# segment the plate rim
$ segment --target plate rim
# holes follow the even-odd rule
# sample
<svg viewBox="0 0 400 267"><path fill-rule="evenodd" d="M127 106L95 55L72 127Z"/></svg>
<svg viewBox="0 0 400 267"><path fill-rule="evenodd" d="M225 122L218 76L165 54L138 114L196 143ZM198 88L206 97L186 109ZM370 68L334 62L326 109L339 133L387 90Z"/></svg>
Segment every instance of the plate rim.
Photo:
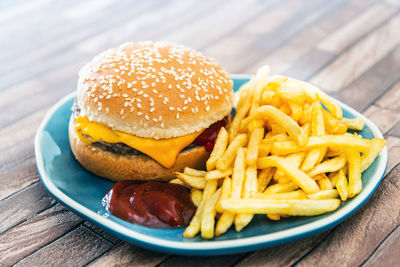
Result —
<svg viewBox="0 0 400 267"><path fill-rule="evenodd" d="M83 217L128 241L148 248L171 253L189 255L191 251L194 255L228 254L230 250L240 247L240 251L252 250L256 247L268 247L292 241L321 232L335 226L347 218L356 211L367 201L383 179L388 160L387 145L380 153L381 159L371 181L351 203L341 208L335 213L315 221L288 229L272 233L230 240L202 240L202 242L187 242L166 240L144 234L121 225L89 209L71 198L56 187L48 176L45 170L40 145L40 135L49 121L57 110L74 96L76 92L71 92L58 101L45 115L37 130L35 137L35 155L38 172L42 182L45 187L57 200ZM354 115L362 117L375 137L383 138L382 134L376 125L363 115L354 109L338 100L333 98L335 102ZM231 79L249 79L252 75L244 74L232 74ZM233 253L239 252L239 250L230 252Z"/></svg>

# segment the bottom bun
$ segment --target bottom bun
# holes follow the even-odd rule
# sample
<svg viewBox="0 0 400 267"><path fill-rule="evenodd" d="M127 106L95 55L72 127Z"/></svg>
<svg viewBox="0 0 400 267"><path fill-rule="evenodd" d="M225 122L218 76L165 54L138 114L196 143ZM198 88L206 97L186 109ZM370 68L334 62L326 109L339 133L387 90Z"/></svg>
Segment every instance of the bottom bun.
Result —
<svg viewBox="0 0 400 267"><path fill-rule="evenodd" d="M166 168L161 165L150 157L143 155L121 155L106 151L95 146L86 144L79 139L74 128L75 121L72 115L69 125L69 138L72 151L78 162L87 170L97 175L114 181L127 180L160 180L167 181L176 177L172 174L177 171L181 172L185 167L189 167L197 169L204 169L209 154L203 146L198 146L184 151L178 154L175 164L170 168Z"/></svg>

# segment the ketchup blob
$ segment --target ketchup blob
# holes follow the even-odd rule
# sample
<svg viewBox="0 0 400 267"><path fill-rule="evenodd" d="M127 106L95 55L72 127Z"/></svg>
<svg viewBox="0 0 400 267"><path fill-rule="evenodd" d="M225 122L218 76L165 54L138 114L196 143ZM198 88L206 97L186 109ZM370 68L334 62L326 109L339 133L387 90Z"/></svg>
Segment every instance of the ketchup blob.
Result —
<svg viewBox="0 0 400 267"><path fill-rule="evenodd" d="M197 137L193 142L193 143L198 145L205 146L205 147L207 151L211 151L214 147L215 143L216 140L221 127L225 127L226 126L228 122L228 118L226 116L225 118L212 124Z"/></svg>
<svg viewBox="0 0 400 267"><path fill-rule="evenodd" d="M143 183L132 181L120 181L115 184L104 197L102 202L106 209L115 216L130 222L154 228L178 228L186 226L190 221L196 210L196 208L191 199L189 189L181 185L153 181Z"/></svg>

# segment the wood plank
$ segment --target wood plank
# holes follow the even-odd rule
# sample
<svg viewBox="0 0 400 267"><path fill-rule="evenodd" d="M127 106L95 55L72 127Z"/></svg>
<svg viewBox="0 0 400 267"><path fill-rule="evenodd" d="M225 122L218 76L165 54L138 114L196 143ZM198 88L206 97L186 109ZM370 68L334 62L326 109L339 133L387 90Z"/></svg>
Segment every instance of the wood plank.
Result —
<svg viewBox="0 0 400 267"><path fill-rule="evenodd" d="M55 201L44 188L41 183L38 182L4 200L0 202L0 210L3 210L0 214L0 221L2 222L0 225L0 234L17 225L24 221L29 219L56 203Z"/></svg>
<svg viewBox="0 0 400 267"><path fill-rule="evenodd" d="M397 123L388 133L388 135L396 137L400 137L400 123Z"/></svg>
<svg viewBox="0 0 400 267"><path fill-rule="evenodd" d="M376 102L376 105L383 108L394 110L398 112L400 112L400 82L398 82L386 93Z"/></svg>
<svg viewBox="0 0 400 267"><path fill-rule="evenodd" d="M33 77L50 61L56 60L60 56L65 58L68 53L70 58L77 55L76 51L71 54L72 49L75 44L86 38L116 25L123 23L128 20L152 10L167 3L164 2L158 2L136 1L135 8L131 10L123 5L110 5L109 12L116 12L104 16L104 12L98 14L96 13L83 17L89 21L82 22L82 20L72 20L67 23L64 22L61 27L50 28L43 37L45 42L35 50L21 58L21 60L11 61L8 65L9 71L0 77L0 88L6 88L22 80L26 80ZM61 11L55 11L55 15ZM112 16L112 14L118 14L118 16ZM43 60L45 58L48 60Z"/></svg>
<svg viewBox="0 0 400 267"><path fill-rule="evenodd" d="M311 19L313 24L322 16L327 15L323 12L321 13L318 8L321 2L313 1L285 1L284 3L268 10L262 15L250 21L232 33L203 50L204 53L213 57L231 73L245 73L243 72L253 73L254 68L259 67L259 65L255 67L256 62L262 65L271 63L269 61L259 60L277 49L277 45L269 45L270 39L280 39L275 37L286 31L282 25L286 25L287 28L291 28L291 25L302 25L306 28L309 24L305 23L307 15L305 10L315 9L315 15ZM297 30L291 31L292 35L287 35L286 38L293 38L300 31L304 29L297 27Z"/></svg>
<svg viewBox="0 0 400 267"><path fill-rule="evenodd" d="M191 23L190 27L182 27L167 35L163 36L165 40L177 43L181 43L194 48L199 49L203 48L231 32L248 21L254 19L265 12L269 8L274 5L275 1L261 2L263 1L252 0L244 2L239 0L231 0L220 8L219 6L208 13L207 16L203 16ZM218 24L218 28L214 26ZM229 10L227 13L227 7Z"/></svg>
<svg viewBox="0 0 400 267"><path fill-rule="evenodd" d="M400 168L399 166L388 174L371 198L363 207L352 216L336 228L314 249L299 262L297 266L330 266L334 265L343 266L357 266L364 262L367 258L382 241L400 222L400 207L399 203L400 187Z"/></svg>
<svg viewBox="0 0 400 267"><path fill-rule="evenodd" d="M400 121L400 113L391 110L378 107L374 105L371 105L363 114L367 117L374 123L375 123L382 132L384 134L386 134L394 125Z"/></svg>
<svg viewBox="0 0 400 267"><path fill-rule="evenodd" d="M28 159L33 157L34 153L34 137L38 126L43 118L44 114L47 112L48 108L45 108L31 114L24 119L20 120L6 128L0 131L0 177L3 177L3 173L10 169L15 167L22 162L24 162Z"/></svg>
<svg viewBox="0 0 400 267"><path fill-rule="evenodd" d="M400 229L398 226L386 239L370 257L362 266L368 267L379 266L396 266L399 264L400 246Z"/></svg>
<svg viewBox="0 0 400 267"><path fill-rule="evenodd" d="M139 16L132 19L86 39L76 45L77 49L85 53L93 54L94 51L102 51L110 47L113 47L127 41L152 40L163 40L162 36L173 32L181 28L190 27L192 22L200 18L205 14L210 12L214 9L223 8L225 3L221 1L217 3L208 1L202 1L200 2L191 0L193 1L180 1L176 3L170 3L146 14L146 16ZM168 23L163 22L168 21Z"/></svg>
<svg viewBox="0 0 400 267"><path fill-rule="evenodd" d="M305 255L322 240L327 235L329 231L301 240L300 240L287 244L276 247L269 248L255 252L245 258L236 265L235 266L239 267L252 266L250 267L263 266L275 266L279 267L284 266L290 266L295 263Z"/></svg>
<svg viewBox="0 0 400 267"><path fill-rule="evenodd" d="M92 231L101 236L108 241L115 245L121 243L119 242L123 242L121 240L113 235L112 235L100 228L87 221L83 223L83 225L88 228Z"/></svg>
<svg viewBox="0 0 400 267"><path fill-rule="evenodd" d="M168 255L155 252L147 250L124 242L111 250L103 256L93 262L88 266L140 266L144 267L149 266L154 266L158 264L168 257Z"/></svg>
<svg viewBox="0 0 400 267"><path fill-rule="evenodd" d="M284 71L285 75L298 79L306 81L325 65L328 62L332 60L335 56L334 54L319 50L320 49L312 49L310 52L303 56L297 61L292 64L290 68Z"/></svg>
<svg viewBox="0 0 400 267"><path fill-rule="evenodd" d="M385 24L361 40L330 64L314 77L310 81L326 90L337 92L348 85L384 57L400 43L400 35L397 33L400 26L400 15L396 15Z"/></svg>
<svg viewBox="0 0 400 267"><path fill-rule="evenodd" d="M388 163L386 173L387 173L393 169L399 162L400 164L400 138L390 136L386 138L387 143L388 155Z"/></svg>
<svg viewBox="0 0 400 267"><path fill-rule="evenodd" d="M273 72L276 73L282 73L290 75L300 78L307 78L322 66L330 62L332 58L331 53L326 53L320 52L315 48L316 42L328 36L332 32L344 25L359 13L368 7L374 0L363 1L357 0L347 2L343 5L304 30L285 44L280 47L275 51L260 59L251 66L248 67L250 74L254 72L260 67L265 64L270 65ZM313 57L317 56L322 53L322 57L314 60ZM308 63L305 67L304 64Z"/></svg>
<svg viewBox="0 0 400 267"><path fill-rule="evenodd" d="M30 254L69 231L81 222L83 220L70 211L60 205L55 206L35 216L26 222L0 235L0 265L10 265L14 264L26 256Z"/></svg>
<svg viewBox="0 0 400 267"><path fill-rule="evenodd" d="M203 266L210 266L208 267L217 266L231 266L243 257L247 256L246 252L241 254L233 254L228 256L224 255L220 256L202 257L178 256L173 256L169 258L157 266L164 267L168 267L183 266L187 267L194 266L192 267Z"/></svg>
<svg viewBox="0 0 400 267"><path fill-rule="evenodd" d="M35 160L32 156L31 158L21 163L16 167L11 169L4 173L0 173L0 200L5 198L17 192L30 185L31 185L39 180L39 176L36 167Z"/></svg>
<svg viewBox="0 0 400 267"><path fill-rule="evenodd" d="M398 70L400 67L400 46L384 57L384 58L343 90L336 95L338 99L359 111L363 111L378 99L399 80Z"/></svg>
<svg viewBox="0 0 400 267"><path fill-rule="evenodd" d="M114 245L92 232L84 226L81 226L62 237L38 250L17 263L15 266L82 266L88 263L110 249Z"/></svg>
<svg viewBox="0 0 400 267"><path fill-rule="evenodd" d="M332 53L339 53L352 44L358 40L385 21L398 11L398 6L388 2L381 1L374 5L369 8L364 12L360 14L354 19L345 24L340 28L332 34L329 35L325 38L317 45L318 49Z"/></svg>

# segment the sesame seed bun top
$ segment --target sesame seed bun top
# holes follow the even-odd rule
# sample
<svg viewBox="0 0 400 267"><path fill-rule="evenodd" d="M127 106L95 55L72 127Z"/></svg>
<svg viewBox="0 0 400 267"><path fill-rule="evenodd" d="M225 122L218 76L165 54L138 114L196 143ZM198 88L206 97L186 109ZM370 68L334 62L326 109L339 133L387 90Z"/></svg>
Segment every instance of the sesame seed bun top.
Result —
<svg viewBox="0 0 400 267"><path fill-rule="evenodd" d="M105 124L113 129L146 138L161 139L181 136L200 131L229 114L233 105L233 97L232 82L226 71L213 60L192 49L165 42L142 42L138 43L126 43L116 48L110 49L100 54L82 68L79 74L77 104L81 110L81 115L87 115L89 120Z"/></svg>

